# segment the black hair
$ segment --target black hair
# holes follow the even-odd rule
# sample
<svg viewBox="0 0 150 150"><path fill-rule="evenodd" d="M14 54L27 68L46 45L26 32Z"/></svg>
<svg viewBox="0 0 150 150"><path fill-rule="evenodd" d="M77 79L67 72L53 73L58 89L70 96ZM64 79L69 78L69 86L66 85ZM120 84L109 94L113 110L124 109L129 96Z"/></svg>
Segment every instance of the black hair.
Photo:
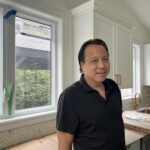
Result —
<svg viewBox="0 0 150 150"><path fill-rule="evenodd" d="M81 62L84 62L85 60L85 55L84 55L86 47L90 45L102 45L106 50L108 54L108 49L107 45L103 40L99 39L95 38L97 39L91 39L87 41L84 42L79 51L78 56L78 60L80 68L80 72L82 73Z"/></svg>

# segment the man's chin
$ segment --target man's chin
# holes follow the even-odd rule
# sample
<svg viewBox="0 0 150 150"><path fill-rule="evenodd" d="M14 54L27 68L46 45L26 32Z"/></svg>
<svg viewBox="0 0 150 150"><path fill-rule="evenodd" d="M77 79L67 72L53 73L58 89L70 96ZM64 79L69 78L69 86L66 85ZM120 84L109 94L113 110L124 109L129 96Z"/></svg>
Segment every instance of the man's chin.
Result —
<svg viewBox="0 0 150 150"><path fill-rule="evenodd" d="M105 81L106 77L102 78L97 79L98 82L102 82Z"/></svg>

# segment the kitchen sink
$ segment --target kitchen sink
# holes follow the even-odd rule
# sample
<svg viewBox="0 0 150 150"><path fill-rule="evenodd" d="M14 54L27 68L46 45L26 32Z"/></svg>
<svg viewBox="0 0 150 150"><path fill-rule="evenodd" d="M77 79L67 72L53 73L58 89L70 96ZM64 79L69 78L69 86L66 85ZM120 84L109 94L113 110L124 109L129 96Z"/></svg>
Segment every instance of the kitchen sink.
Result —
<svg viewBox="0 0 150 150"><path fill-rule="evenodd" d="M137 110L137 112L142 113L150 114L150 107L147 108L146 106L145 108L141 108Z"/></svg>

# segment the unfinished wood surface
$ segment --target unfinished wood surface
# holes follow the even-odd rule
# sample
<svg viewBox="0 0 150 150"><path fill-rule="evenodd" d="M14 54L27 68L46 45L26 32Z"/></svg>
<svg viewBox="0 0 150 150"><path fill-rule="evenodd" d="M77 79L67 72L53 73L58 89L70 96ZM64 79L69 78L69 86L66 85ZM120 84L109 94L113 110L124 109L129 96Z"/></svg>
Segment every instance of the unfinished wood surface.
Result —
<svg viewBox="0 0 150 150"><path fill-rule="evenodd" d="M55 133L54 135L46 136L46 137L35 140L34 140L18 145L11 148L5 149L8 150L58 150L58 146L57 142L58 144L57 136Z"/></svg>
<svg viewBox="0 0 150 150"><path fill-rule="evenodd" d="M20 144L11 148L5 149L8 150L58 150L58 143L57 134L52 134L54 135L51 135L38 139L27 142L26 143ZM131 144L132 143L133 143L137 140L138 140L142 138L147 134L144 133L135 131L127 129L125 129L125 134L126 144L127 146Z"/></svg>

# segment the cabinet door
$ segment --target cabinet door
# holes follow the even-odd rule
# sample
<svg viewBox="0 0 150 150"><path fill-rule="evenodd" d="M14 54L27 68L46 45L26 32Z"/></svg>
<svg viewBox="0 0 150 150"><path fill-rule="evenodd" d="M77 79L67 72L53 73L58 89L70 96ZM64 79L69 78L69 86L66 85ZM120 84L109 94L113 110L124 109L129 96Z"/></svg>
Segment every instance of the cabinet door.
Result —
<svg viewBox="0 0 150 150"><path fill-rule="evenodd" d="M110 64L110 72L108 76L109 78L114 79L114 70L113 65L114 61L113 59L114 43L114 37L115 27L115 23L109 19L102 16L99 16L101 15L95 13L94 16L94 36L95 38L99 38L105 41L107 45L109 50Z"/></svg>
<svg viewBox="0 0 150 150"><path fill-rule="evenodd" d="M140 140L136 141L135 142L131 144L126 147L126 150L140 150Z"/></svg>
<svg viewBox="0 0 150 150"><path fill-rule="evenodd" d="M131 31L123 26L118 24L116 24L116 43L115 60L115 72L117 80L119 84L119 87L123 89L126 88L132 88L132 58L131 47L132 49L131 40Z"/></svg>
<svg viewBox="0 0 150 150"><path fill-rule="evenodd" d="M150 150L150 135L148 135L146 136L142 139L142 150Z"/></svg>

